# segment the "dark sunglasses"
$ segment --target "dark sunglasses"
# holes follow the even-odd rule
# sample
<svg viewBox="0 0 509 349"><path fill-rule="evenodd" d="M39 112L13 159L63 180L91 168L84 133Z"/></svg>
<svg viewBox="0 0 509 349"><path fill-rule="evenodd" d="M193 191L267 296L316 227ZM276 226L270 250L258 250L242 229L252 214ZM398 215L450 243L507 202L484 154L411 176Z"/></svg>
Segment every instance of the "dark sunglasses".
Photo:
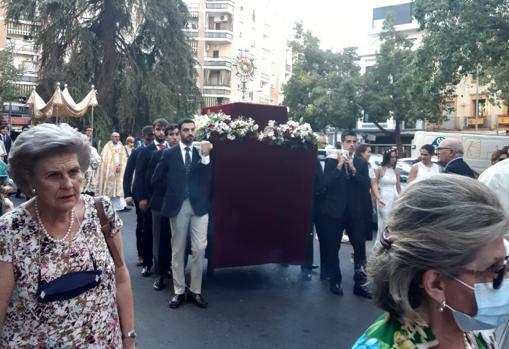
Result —
<svg viewBox="0 0 509 349"><path fill-rule="evenodd" d="M500 289L504 281L505 277L507 273L507 264L509 257L509 256L506 256L504 260L504 264L500 266L492 267L484 271L471 270L467 269L463 269L462 271L466 273L472 274L476 276L483 276L487 272L494 274L496 274L495 278L493 280L493 288L496 290Z"/></svg>

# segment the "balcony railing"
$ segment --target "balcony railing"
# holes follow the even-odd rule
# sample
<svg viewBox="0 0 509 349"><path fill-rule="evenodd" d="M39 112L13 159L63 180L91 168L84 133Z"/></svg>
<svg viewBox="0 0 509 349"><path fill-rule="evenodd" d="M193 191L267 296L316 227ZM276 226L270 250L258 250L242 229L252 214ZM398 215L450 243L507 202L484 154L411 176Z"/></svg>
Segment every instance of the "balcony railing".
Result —
<svg viewBox="0 0 509 349"><path fill-rule="evenodd" d="M7 35L11 35L22 36L30 37L35 33L36 29L34 24L25 23L9 22L7 24Z"/></svg>
<svg viewBox="0 0 509 349"><path fill-rule="evenodd" d="M227 13L234 14L234 6L230 3L226 1L221 1L223 2L217 2L207 3L206 5L207 11L212 12L222 12Z"/></svg>
<svg viewBox="0 0 509 349"><path fill-rule="evenodd" d="M206 33L206 38L207 40L223 42L227 42L231 43L233 39L233 32L225 30L207 30Z"/></svg>
<svg viewBox="0 0 509 349"><path fill-rule="evenodd" d="M224 88L211 87L205 86L202 90L202 94L204 97L209 96L214 96L227 97L229 96L231 92L230 88Z"/></svg>
<svg viewBox="0 0 509 349"><path fill-rule="evenodd" d="M184 32L188 37L193 38L197 38L198 36L198 30L196 29L185 29L187 28L183 29Z"/></svg>
<svg viewBox="0 0 509 349"><path fill-rule="evenodd" d="M215 67L223 67L229 69L231 69L232 65L232 59L228 57L216 57L218 58L210 57L205 57L204 63L204 67L208 68Z"/></svg>

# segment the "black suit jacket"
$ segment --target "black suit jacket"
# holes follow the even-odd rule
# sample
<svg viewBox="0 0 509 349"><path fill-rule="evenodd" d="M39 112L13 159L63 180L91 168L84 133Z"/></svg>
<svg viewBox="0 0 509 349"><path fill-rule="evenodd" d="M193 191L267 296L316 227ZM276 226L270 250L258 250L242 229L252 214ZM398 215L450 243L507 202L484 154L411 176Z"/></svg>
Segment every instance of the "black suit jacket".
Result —
<svg viewBox="0 0 509 349"><path fill-rule="evenodd" d="M142 149L137 157L136 162L135 177L134 181L133 190L135 196L138 201L150 199L150 190L147 186L145 179L147 175L149 163L153 153L158 150L155 144L151 143L143 148Z"/></svg>
<svg viewBox="0 0 509 349"><path fill-rule="evenodd" d="M165 194L161 212L162 216L174 217L178 215L185 197L185 181L188 181L190 197L189 198L194 212L198 217L208 213L210 209L210 197L212 178L211 163L205 165L201 163L201 158L197 150L193 147L191 171L188 180L185 170L184 161L179 144L164 152L162 157L157 165L152 181L155 191L164 190Z"/></svg>
<svg viewBox="0 0 509 349"><path fill-rule="evenodd" d="M456 158L448 163L444 170L445 173L451 173L466 176L473 178L475 178L475 174L474 172L463 159L464 158Z"/></svg>
<svg viewBox="0 0 509 349"><path fill-rule="evenodd" d="M155 190L152 182L152 178L155 172L157 165L163 156L165 152L169 151L169 148L166 148L153 152L150 160L145 178L146 185L149 190L149 197L150 195L149 204L150 208L155 211L161 211L164 199L165 192L166 188L166 183L164 183L164 188L159 188L159 190Z"/></svg>
<svg viewBox="0 0 509 349"><path fill-rule="evenodd" d="M4 145L6 149L7 154L9 154L12 144L12 140L10 136L8 135L4 136L6 137L4 141L4 139L2 135L0 139L1 140L3 140L4 144Z"/></svg>
<svg viewBox="0 0 509 349"><path fill-rule="evenodd" d="M334 218L343 218L347 212L349 217L355 219L364 218L366 210L362 193L367 190L369 191L370 183L368 167L367 162L357 159L354 163L356 170L356 176L347 175L346 170L347 164L345 163L340 172L337 168L337 159L326 158L323 179L324 197L322 203L322 214Z"/></svg>
<svg viewBox="0 0 509 349"><path fill-rule="evenodd" d="M125 198L132 197L136 200L138 199L133 196L133 177L135 170L137 157L141 151L144 146L140 146L132 151L131 155L128 159L124 173L123 182L123 189Z"/></svg>

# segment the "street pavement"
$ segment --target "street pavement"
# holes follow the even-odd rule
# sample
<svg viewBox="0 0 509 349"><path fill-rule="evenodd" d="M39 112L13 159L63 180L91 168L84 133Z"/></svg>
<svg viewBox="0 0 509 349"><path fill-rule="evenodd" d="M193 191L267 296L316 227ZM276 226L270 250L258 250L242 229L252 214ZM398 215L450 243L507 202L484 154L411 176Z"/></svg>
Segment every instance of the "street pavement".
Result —
<svg viewBox="0 0 509 349"><path fill-rule="evenodd" d="M137 339L137 347L142 349L171 348L306 348L349 348L362 333L381 312L371 301L353 295L353 266L350 260L352 249L349 244L343 244L340 255L342 264L344 296L339 298L328 290L328 283L320 280L318 271L313 273L311 282L303 280L299 266L286 267L274 264L250 267L217 269L212 277L204 279L203 294L210 308L201 309L192 304L185 304L177 309L170 309L167 304L173 294L171 290L156 291L151 287L156 276L145 278L140 275L141 269L134 265L136 256L135 237L135 210L119 213L124 223L123 234L126 261L130 272L134 296ZM319 264L317 243L315 239L315 264Z"/></svg>

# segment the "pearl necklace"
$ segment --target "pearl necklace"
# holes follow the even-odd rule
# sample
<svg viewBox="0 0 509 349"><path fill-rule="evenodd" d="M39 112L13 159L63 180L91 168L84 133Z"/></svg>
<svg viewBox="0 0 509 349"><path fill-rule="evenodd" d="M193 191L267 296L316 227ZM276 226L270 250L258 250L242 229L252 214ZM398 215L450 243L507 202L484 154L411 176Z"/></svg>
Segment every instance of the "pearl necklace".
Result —
<svg viewBox="0 0 509 349"><path fill-rule="evenodd" d="M51 236L50 235L46 229L41 218L39 211L37 197L34 202L34 209L37 221L44 235L51 241L55 243L64 242L67 240L71 232L73 224L74 224L75 217L75 213L74 208L71 210L71 214L70 223L66 233L63 238L59 239L57 239Z"/></svg>

